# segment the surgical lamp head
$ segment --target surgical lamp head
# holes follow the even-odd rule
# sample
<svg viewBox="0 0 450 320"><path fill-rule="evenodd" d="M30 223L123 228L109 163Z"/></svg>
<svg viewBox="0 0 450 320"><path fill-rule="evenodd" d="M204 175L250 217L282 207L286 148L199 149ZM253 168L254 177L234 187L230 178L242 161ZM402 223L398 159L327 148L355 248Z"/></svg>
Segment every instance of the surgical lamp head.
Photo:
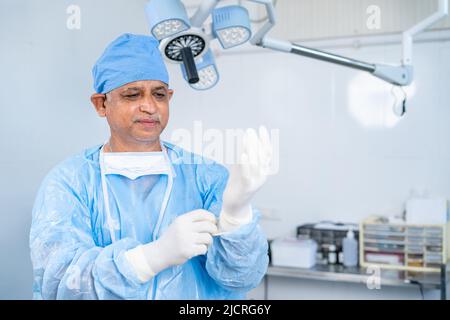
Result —
<svg viewBox="0 0 450 320"><path fill-rule="evenodd" d="M191 84L195 84L199 81L199 77L195 62L195 59L200 59L203 54L208 50L208 41L202 34L191 29L191 30L168 39L163 40L160 45L160 50L162 51L163 55L169 62L182 64L186 70L187 76L186 80Z"/></svg>
<svg viewBox="0 0 450 320"><path fill-rule="evenodd" d="M197 67L199 77L199 81L195 83L190 83L191 87L197 90L206 90L211 88L216 85L219 80L219 75L214 59L214 55L210 49L200 58L199 58L196 64L196 69ZM181 67L184 79L189 82L189 78L187 70L185 69L185 65L182 65Z"/></svg>
<svg viewBox="0 0 450 320"><path fill-rule="evenodd" d="M147 4L145 9L151 32L155 38L160 41L159 49L164 57L168 62L181 64L183 76L192 88L202 90L208 89L217 84L219 77L213 54L209 48L209 41L216 38L225 50L242 44L249 40L251 36L250 20L247 9L236 5L217 8L212 11L212 34L206 34L204 28L198 27L192 27L184 6L180 0L150 0Z"/></svg>
<svg viewBox="0 0 450 320"><path fill-rule="evenodd" d="M248 41L251 36L251 31L249 15L247 9L240 6L234 5L232 6L228 6L215 9L212 14L213 22L213 31L224 49L228 49L242 44Z"/></svg>
<svg viewBox="0 0 450 320"><path fill-rule="evenodd" d="M187 30L191 27L184 5L178 0L162 0L158 1L151 1L146 4L145 11L147 17L150 25L150 30L152 34L156 39L161 40Z"/></svg>

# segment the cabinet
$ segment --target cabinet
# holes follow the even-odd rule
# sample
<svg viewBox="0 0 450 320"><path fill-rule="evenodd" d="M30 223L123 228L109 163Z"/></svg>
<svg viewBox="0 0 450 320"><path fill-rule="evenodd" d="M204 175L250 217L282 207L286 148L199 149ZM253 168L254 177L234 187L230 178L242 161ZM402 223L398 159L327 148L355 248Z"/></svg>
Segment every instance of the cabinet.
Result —
<svg viewBox="0 0 450 320"><path fill-rule="evenodd" d="M360 228L360 263L362 267L374 266L378 266L382 268L415 271L420 271L439 272L442 265L446 264L450 255L449 248L448 235L450 232L450 224L440 225L415 225L383 223L374 218L370 218L361 223Z"/></svg>

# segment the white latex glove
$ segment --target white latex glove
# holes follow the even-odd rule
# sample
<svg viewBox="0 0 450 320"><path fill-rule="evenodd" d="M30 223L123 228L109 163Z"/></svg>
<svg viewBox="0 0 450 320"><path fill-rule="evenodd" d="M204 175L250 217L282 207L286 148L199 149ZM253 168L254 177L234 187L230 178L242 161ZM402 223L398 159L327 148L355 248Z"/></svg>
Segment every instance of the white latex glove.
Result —
<svg viewBox="0 0 450 320"><path fill-rule="evenodd" d="M223 203L219 223L219 232L222 233L231 231L252 221L252 209L250 203L253 196L262 186L266 180L269 173L272 157L272 147L268 131L264 126L259 127L259 138L255 129L248 129L243 138L243 151L240 157L240 163L236 165L231 166L229 179L223 195Z"/></svg>
<svg viewBox="0 0 450 320"><path fill-rule="evenodd" d="M212 213L205 210L195 210L177 217L158 240L137 247L126 252L126 257L133 267L140 280L144 282L149 280L156 274L170 266L182 264L194 256L206 254L208 246L213 242L212 234L217 233L216 218Z"/></svg>

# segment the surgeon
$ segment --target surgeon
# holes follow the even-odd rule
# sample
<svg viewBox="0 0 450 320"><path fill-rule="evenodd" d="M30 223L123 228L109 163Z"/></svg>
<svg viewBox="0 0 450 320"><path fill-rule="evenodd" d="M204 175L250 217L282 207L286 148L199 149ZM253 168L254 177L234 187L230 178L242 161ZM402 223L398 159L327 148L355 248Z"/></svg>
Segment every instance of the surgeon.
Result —
<svg viewBox="0 0 450 320"><path fill-rule="evenodd" d="M221 165L160 140L160 135L168 123L169 105L173 92L169 87L168 74L154 38L142 35L124 34L110 44L93 67L95 93L90 98L99 116L106 118L110 128L110 138L104 144L91 148L60 163L45 177L35 200L30 237L31 256L34 272L33 294L35 299L243 299L247 292L258 285L266 271L268 263L267 241L258 224L259 214L250 204L252 198L265 182L272 155L267 129L247 130L239 163L232 166L229 172Z"/></svg>

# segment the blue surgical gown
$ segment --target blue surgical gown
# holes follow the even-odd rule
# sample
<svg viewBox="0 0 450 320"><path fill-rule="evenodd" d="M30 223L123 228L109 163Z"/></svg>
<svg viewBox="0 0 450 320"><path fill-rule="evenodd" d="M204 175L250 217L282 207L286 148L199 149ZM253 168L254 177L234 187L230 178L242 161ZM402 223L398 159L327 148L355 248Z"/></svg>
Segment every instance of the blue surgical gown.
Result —
<svg viewBox="0 0 450 320"><path fill-rule="evenodd" d="M159 231L154 231L167 183L167 175L162 175L149 184L147 180L140 184L127 184L128 178L115 176L108 178L110 210L114 220L116 240L112 242L105 214L99 162L100 145L64 161L53 169L43 181L34 204L30 240L31 256L34 274L33 295L34 299L244 299L247 292L258 285L266 271L268 263L267 241L258 223L260 215L255 209L251 222L228 234L215 237L206 255L197 256L180 265L166 268L146 283L140 281L123 253L127 250L152 241L153 237L158 238L176 217L193 210L200 209L208 210L218 217L221 210L222 195L228 178L228 172L223 166L191 153L171 144L164 142L175 173L171 195Z"/></svg>

